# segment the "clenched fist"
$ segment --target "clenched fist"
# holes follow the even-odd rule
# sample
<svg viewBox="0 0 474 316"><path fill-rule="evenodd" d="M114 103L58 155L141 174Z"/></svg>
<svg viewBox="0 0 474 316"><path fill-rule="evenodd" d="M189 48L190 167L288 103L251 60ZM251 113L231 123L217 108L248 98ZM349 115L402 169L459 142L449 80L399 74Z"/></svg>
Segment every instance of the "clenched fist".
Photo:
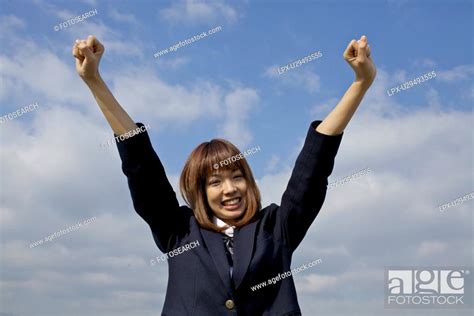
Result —
<svg viewBox="0 0 474 316"><path fill-rule="evenodd" d="M348 62L352 69L354 70L356 77L355 81L360 82L368 86L371 85L376 75L376 68L371 57L370 46L367 41L367 37L364 35L357 41L354 39L349 43L343 55L344 59Z"/></svg>
<svg viewBox="0 0 474 316"><path fill-rule="evenodd" d="M99 67L100 60L104 52L104 46L93 36L90 34L86 40L77 40L73 46L72 53L76 60L76 70L79 75L84 81L93 80L100 78L98 67Z"/></svg>

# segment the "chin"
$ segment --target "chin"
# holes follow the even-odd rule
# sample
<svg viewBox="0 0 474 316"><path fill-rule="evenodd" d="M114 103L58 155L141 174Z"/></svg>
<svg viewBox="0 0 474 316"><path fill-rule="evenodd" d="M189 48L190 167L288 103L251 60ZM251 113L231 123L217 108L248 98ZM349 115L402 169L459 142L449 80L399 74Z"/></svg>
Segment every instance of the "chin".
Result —
<svg viewBox="0 0 474 316"><path fill-rule="evenodd" d="M245 211L236 211L232 212L226 211L225 214L226 219L236 220L243 216L244 212Z"/></svg>
<svg viewBox="0 0 474 316"><path fill-rule="evenodd" d="M243 206L242 209L231 211L223 209L220 211L220 215L221 215L223 219L234 220L236 220L240 218L244 215L245 211L245 209Z"/></svg>

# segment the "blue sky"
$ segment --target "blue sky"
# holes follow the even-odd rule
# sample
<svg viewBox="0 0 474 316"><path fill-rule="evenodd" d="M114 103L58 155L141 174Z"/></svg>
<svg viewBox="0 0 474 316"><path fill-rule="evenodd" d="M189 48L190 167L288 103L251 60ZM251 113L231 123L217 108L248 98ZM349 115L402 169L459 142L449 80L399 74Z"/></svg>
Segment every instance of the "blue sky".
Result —
<svg viewBox="0 0 474 316"><path fill-rule="evenodd" d="M98 145L113 135L89 90L76 73L71 49L75 39L93 34L106 46L99 70L115 96L135 121L151 124L150 137L182 204L176 184L187 156L198 144L216 137L226 138L243 150L259 145L262 150L248 159L263 195L263 204L279 203L311 121L323 119L335 107L355 76L341 55L350 41L367 35L378 75L345 131L330 182L368 167L371 173L329 191L323 208L294 257L294 267L321 257L323 263L294 277L300 304L304 315L399 315L399 311L383 309L383 266L443 266L472 265L472 199L441 213L436 207L473 191L473 46L473 1L94 1L0 1L0 96L1 116L38 101L39 108L0 125L1 163L1 316L74 314L79 315L154 315L161 310L166 289L166 265L149 267L149 259L159 254L145 223L134 212L116 147L102 148ZM98 217L94 223L30 250L30 243L93 216ZM221 31L155 59L154 53L219 25ZM436 77L390 97L386 90L435 70ZM275 69L321 50L322 57L280 75ZM55 25L96 8L97 15L55 32ZM466 315L462 311L450 312L407 310L403 315Z"/></svg>

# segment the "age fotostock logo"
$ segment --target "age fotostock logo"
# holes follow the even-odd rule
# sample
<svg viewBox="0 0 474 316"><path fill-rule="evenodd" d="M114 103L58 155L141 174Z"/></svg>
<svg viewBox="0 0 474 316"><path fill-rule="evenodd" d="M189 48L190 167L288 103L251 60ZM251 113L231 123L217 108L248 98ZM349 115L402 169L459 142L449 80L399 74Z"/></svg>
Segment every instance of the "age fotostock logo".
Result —
<svg viewBox="0 0 474 316"><path fill-rule="evenodd" d="M472 308L472 282L471 273L472 267L445 267L401 268L385 267L385 308Z"/></svg>

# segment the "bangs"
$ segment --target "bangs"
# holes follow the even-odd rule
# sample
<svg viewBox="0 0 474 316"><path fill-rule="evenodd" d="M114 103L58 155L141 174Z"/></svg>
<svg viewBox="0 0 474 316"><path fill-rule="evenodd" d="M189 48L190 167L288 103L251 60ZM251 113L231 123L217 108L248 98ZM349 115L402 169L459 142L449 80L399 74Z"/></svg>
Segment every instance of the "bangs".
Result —
<svg viewBox="0 0 474 316"><path fill-rule="evenodd" d="M233 148L224 143L218 141L214 141L209 142L205 150L203 151L204 157L200 174L202 176L206 179L213 174L218 173L222 170L228 170L232 171L236 170L240 170L244 172L244 176L246 176L245 172L245 168L243 160L238 157L240 152L237 148Z"/></svg>

